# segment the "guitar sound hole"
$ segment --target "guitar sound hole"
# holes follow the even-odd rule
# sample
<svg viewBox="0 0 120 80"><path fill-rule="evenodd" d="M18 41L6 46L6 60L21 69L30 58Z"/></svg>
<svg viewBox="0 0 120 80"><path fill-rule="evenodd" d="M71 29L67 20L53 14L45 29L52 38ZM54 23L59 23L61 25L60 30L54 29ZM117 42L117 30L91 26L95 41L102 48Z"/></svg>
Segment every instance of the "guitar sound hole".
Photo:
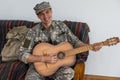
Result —
<svg viewBox="0 0 120 80"><path fill-rule="evenodd" d="M65 55L63 52L59 52L57 55L58 58L60 59L64 59Z"/></svg>

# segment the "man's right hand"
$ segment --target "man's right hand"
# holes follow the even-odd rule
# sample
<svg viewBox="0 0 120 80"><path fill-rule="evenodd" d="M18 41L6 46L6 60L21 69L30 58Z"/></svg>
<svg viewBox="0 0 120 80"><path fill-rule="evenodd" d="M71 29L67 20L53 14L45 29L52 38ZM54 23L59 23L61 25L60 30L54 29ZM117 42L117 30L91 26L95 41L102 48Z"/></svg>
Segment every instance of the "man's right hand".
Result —
<svg viewBox="0 0 120 80"><path fill-rule="evenodd" d="M41 58L41 62L51 63L52 64L56 63L58 59L57 60L57 55L45 55L47 56L42 56Z"/></svg>

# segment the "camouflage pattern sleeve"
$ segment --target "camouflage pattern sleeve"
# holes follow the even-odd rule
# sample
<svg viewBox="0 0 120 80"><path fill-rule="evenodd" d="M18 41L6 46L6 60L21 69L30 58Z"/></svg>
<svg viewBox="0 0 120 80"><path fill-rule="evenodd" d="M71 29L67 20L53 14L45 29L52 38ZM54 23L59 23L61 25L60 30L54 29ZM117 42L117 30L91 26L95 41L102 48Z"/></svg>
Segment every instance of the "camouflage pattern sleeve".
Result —
<svg viewBox="0 0 120 80"><path fill-rule="evenodd" d="M20 52L19 59L25 63L29 63L27 61L27 59L31 53L32 49L34 45L34 41L36 36L36 32L34 28L33 28L29 30L25 37L25 39L22 43L22 46L20 46Z"/></svg>
<svg viewBox="0 0 120 80"><path fill-rule="evenodd" d="M71 30L67 27L67 25L63 23L63 27L65 28L65 32L66 30L68 37L67 35L68 39L68 43L69 41L73 46L74 47L79 47L81 42L82 43L84 42L80 41L78 37L73 34Z"/></svg>

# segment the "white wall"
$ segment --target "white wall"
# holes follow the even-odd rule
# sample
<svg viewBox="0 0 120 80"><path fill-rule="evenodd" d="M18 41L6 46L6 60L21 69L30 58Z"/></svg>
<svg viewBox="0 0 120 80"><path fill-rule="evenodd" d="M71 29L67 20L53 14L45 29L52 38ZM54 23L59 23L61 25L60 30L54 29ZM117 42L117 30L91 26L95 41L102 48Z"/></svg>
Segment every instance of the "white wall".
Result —
<svg viewBox="0 0 120 80"><path fill-rule="evenodd" d="M62 20L68 20L86 22L89 26L91 31L89 35L90 35L90 39L91 43L102 41L106 40L108 38L115 37L113 36L120 37L120 0L46 0L50 2L53 8L53 19ZM109 76L120 77L120 54L120 44L115 45L110 47L104 47L98 52L94 52L90 51L90 53L88 59L86 63L86 69L85 73L88 74L102 75ZM44 0L0 0L0 19L21 19L25 20L38 21L38 20L34 12L33 7L34 7L36 3L43 1Z"/></svg>

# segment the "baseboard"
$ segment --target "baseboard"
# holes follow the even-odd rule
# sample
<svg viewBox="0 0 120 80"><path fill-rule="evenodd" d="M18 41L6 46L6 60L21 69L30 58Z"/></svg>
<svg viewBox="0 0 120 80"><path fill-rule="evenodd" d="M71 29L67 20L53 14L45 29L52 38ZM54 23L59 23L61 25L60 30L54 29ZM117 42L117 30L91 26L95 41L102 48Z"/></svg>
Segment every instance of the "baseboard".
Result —
<svg viewBox="0 0 120 80"><path fill-rule="evenodd" d="M115 77L105 76L93 75L86 74L84 77L84 80L120 80L120 77Z"/></svg>

